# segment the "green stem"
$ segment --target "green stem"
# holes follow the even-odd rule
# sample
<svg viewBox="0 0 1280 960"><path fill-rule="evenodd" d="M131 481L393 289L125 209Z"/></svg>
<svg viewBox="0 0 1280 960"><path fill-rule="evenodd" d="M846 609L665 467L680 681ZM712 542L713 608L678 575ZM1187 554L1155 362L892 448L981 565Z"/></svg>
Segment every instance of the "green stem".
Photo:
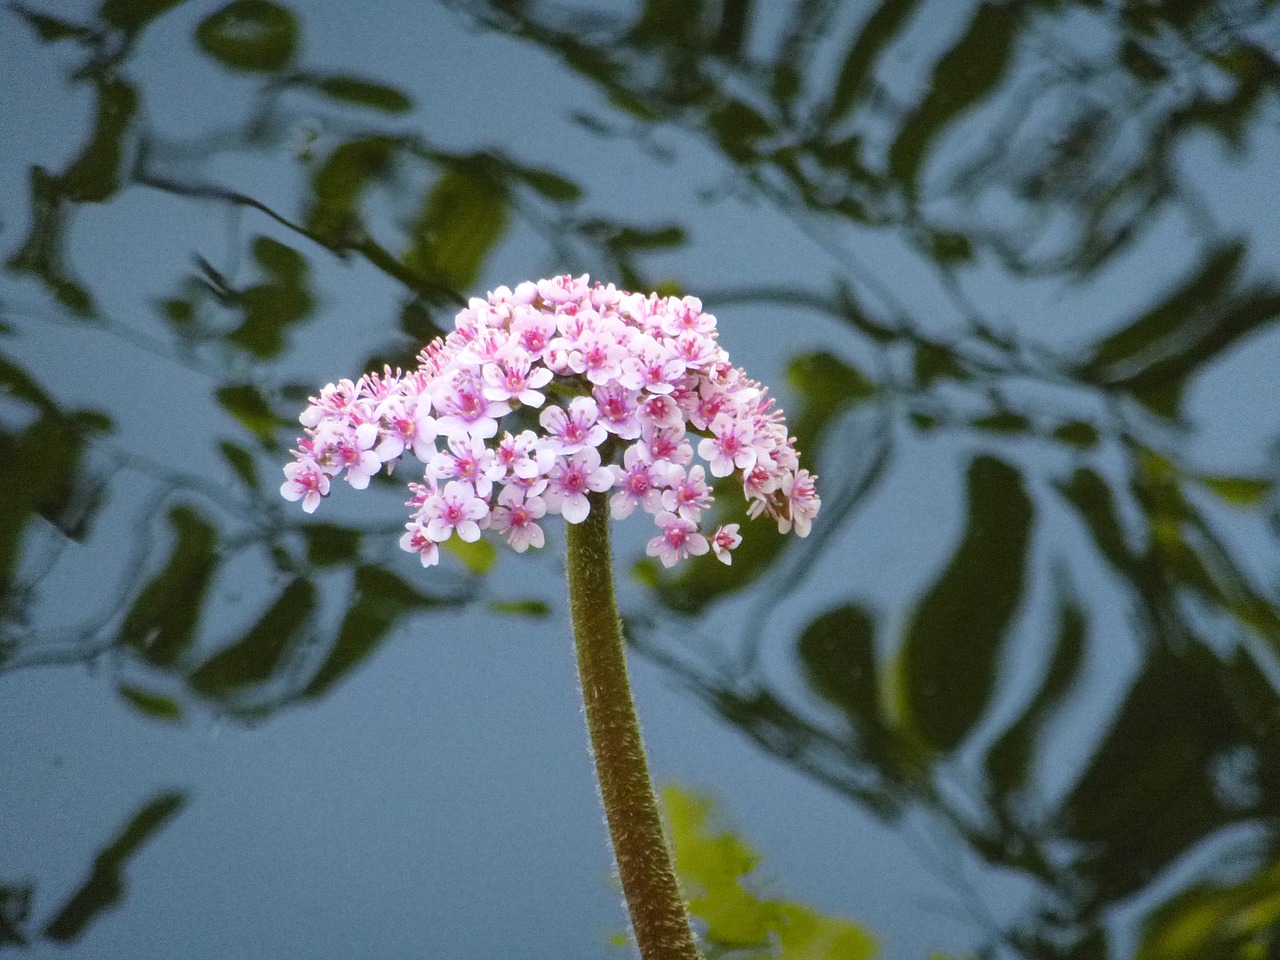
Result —
<svg viewBox="0 0 1280 960"><path fill-rule="evenodd" d="M621 627L614 594L607 499L603 493L591 493L589 516L581 524L566 524L569 596L586 718L605 811L624 894L642 960L698 960L685 904L680 894L659 815L629 683Z"/></svg>

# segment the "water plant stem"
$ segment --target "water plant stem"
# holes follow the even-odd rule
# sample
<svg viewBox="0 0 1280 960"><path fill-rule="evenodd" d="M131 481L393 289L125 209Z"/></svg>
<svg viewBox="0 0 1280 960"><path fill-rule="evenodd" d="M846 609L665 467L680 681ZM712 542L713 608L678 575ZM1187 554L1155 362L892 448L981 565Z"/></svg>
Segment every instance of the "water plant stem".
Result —
<svg viewBox="0 0 1280 960"><path fill-rule="evenodd" d="M608 504L605 494L591 493L588 517L580 524L567 524L567 563L571 614L587 724L600 788L623 891L642 960L699 960L685 904L680 894L658 810L629 683L621 625L613 587Z"/></svg>

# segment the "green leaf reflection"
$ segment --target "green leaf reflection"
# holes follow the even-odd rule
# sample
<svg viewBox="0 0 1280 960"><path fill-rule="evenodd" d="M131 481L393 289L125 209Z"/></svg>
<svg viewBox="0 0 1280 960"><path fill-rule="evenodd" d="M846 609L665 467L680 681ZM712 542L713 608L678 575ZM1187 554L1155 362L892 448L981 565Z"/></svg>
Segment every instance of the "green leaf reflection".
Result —
<svg viewBox="0 0 1280 960"><path fill-rule="evenodd" d="M44 935L50 939L65 944L77 941L97 918L123 900L126 891L123 874L126 865L186 804L184 792L161 793L138 810L116 839L97 856L90 874L80 887L61 908L45 928Z"/></svg>
<svg viewBox="0 0 1280 960"><path fill-rule="evenodd" d="M313 580L299 577L287 585L277 599L243 637L201 663L189 676L189 682L194 689L207 696L224 697L243 687L264 683L273 677L293 645L312 628L312 619L317 603L317 591Z"/></svg>
<svg viewBox="0 0 1280 960"><path fill-rule="evenodd" d="M204 19L197 28L196 41L202 50L225 66L237 71L256 72L275 72L285 67L293 57L297 43L298 26L295 15L286 7L269 0L234 0Z"/></svg>
<svg viewBox="0 0 1280 960"><path fill-rule="evenodd" d="M1161 905L1147 921L1142 942L1136 954L1136 960L1211 960L1215 958L1261 958L1274 956L1280 944L1280 864L1274 864L1248 879L1234 883L1198 883Z"/></svg>
<svg viewBox="0 0 1280 960"><path fill-rule="evenodd" d="M939 749L950 750L963 741L986 710L993 691L1001 650L1023 596L1034 506L1016 469L993 457L981 456L972 462L967 475L968 509L966 525L959 547L942 574L920 602L907 629L900 659L903 705L909 723L926 742Z"/></svg>
<svg viewBox="0 0 1280 960"><path fill-rule="evenodd" d="M804 904L760 896L750 876L760 861L759 855L736 834L714 828L714 805L710 798L671 784L662 790L662 805L668 823L677 873L694 918L705 925L705 938L711 946L743 951L743 960L869 960L878 950L876 941L862 924L824 914Z"/></svg>
<svg viewBox="0 0 1280 960"><path fill-rule="evenodd" d="M121 640L139 651L149 662L161 666L175 666L191 647L204 605L204 599L219 561L217 550L217 531L203 516L188 508L179 506L170 512L168 520L177 538L167 563L144 587L130 608L120 629Z"/></svg>
<svg viewBox="0 0 1280 960"><path fill-rule="evenodd" d="M456 605L459 601L453 597L434 596L423 592L399 576L374 566L363 565L357 568L355 576L355 594L342 621L336 640L326 659L316 671L302 692L303 697L314 698L322 696L372 654L401 619L415 611Z"/></svg>
<svg viewBox="0 0 1280 960"><path fill-rule="evenodd" d="M393 86L346 74L306 74L295 78L294 82L309 87L334 100L375 109L392 114L406 113L412 109L413 103L409 96Z"/></svg>
<svg viewBox="0 0 1280 960"><path fill-rule="evenodd" d="M448 167L427 194L419 217L414 226L413 241L405 256L406 266L446 286L461 290L471 288L487 256L507 229L507 202L504 190L475 165L460 163Z"/></svg>

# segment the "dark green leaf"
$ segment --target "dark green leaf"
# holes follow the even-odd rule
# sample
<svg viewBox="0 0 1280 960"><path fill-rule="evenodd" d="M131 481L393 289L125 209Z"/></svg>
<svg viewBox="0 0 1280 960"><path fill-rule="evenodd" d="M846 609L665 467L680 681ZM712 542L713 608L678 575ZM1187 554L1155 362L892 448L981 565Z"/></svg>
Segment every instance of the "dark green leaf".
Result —
<svg viewBox="0 0 1280 960"><path fill-rule="evenodd" d="M1016 469L995 458L984 456L975 459L968 470L967 522L959 547L939 579L922 599L910 621L900 657L905 713L924 742L948 751L961 743L981 718L992 696L1002 646L1022 599L1033 518L1033 504Z"/></svg>
<svg viewBox="0 0 1280 960"><path fill-rule="evenodd" d="M551 607L545 601L534 599L522 599L507 601L494 601L489 604L489 609L495 613L507 615L542 618L551 615Z"/></svg>
<svg viewBox="0 0 1280 960"><path fill-rule="evenodd" d="M270 237L259 235L253 240L252 255L264 274L283 286L299 286L305 282L309 273L309 266L307 260L293 248Z"/></svg>
<svg viewBox="0 0 1280 960"><path fill-rule="evenodd" d="M946 264L968 263L973 257L973 247L972 242L967 235L955 231L935 230L928 235L929 253L936 261Z"/></svg>
<svg viewBox="0 0 1280 960"><path fill-rule="evenodd" d="M1225 350L1251 334L1272 324L1280 314L1280 289L1259 288L1241 292L1219 310L1200 317L1195 329L1183 331L1182 336L1167 345L1166 352L1135 373L1115 382L1115 386L1127 387L1136 398L1155 412L1170 418L1176 417L1180 411L1182 389L1187 380Z"/></svg>
<svg viewBox="0 0 1280 960"><path fill-rule="evenodd" d="M412 109L414 103L409 96L394 87L348 75L308 75L305 79L306 84L333 99L394 114L406 113Z"/></svg>
<svg viewBox="0 0 1280 960"><path fill-rule="evenodd" d="M196 30L196 41L204 52L231 69L250 72L275 72L285 67L293 58L297 44L298 27L295 15L287 8L270 0L233 0L225 6L202 21Z"/></svg>
<svg viewBox="0 0 1280 960"><path fill-rule="evenodd" d="M840 709L856 727L865 727L869 719L878 717L880 689L875 644L875 623L870 614L861 606L846 604L820 615L807 626L797 641L797 653L810 686L821 698Z"/></svg>
<svg viewBox="0 0 1280 960"><path fill-rule="evenodd" d="M330 566L346 563L357 557L362 537L361 531L326 523L314 523L308 525L303 531L307 544L307 557L309 562L317 566Z"/></svg>
<svg viewBox="0 0 1280 960"><path fill-rule="evenodd" d="M1016 5L985 3L979 5L967 31L936 65L924 99L903 124L889 151L889 170L908 196L915 196L920 167L930 146L959 114L976 105L996 88L1004 76L1011 61L1020 17Z"/></svg>
<svg viewBox="0 0 1280 960"><path fill-rule="evenodd" d="M84 449L83 440L60 413L50 405L23 431L10 433L0 429L0 486L5 492L0 498L0 599L7 600L9 591L18 581L17 572L27 525L38 515L57 516L77 504ZM9 366L7 380L22 385L24 374Z"/></svg>
<svg viewBox="0 0 1280 960"><path fill-rule="evenodd" d="M581 187L573 181L549 170L525 167L519 167L516 172L524 182L548 199L559 202L570 202L579 199L583 192Z"/></svg>
<svg viewBox="0 0 1280 960"><path fill-rule="evenodd" d="M1146 45L1130 37L1123 45L1121 52L1121 62L1128 71L1145 86L1158 84L1169 75L1169 68L1159 56L1147 49Z"/></svg>
<svg viewBox="0 0 1280 960"><path fill-rule="evenodd" d="M365 193L373 184L384 179L390 174L397 145L393 138L382 136L370 136L341 143L317 168L312 179L312 196L305 226L323 242L336 249L343 249L351 245L362 231L361 203Z"/></svg>
<svg viewBox="0 0 1280 960"><path fill-rule="evenodd" d="M1081 421L1071 421L1060 425L1053 430L1052 435L1054 439L1080 448L1089 449L1097 445L1100 437L1098 430L1092 424Z"/></svg>
<svg viewBox="0 0 1280 960"><path fill-rule="evenodd" d="M29 883L15 884L0 884L0 948L11 946L22 947L29 946L33 937L26 932L27 923L30 918L34 891L33 885Z"/></svg>
<svg viewBox="0 0 1280 960"><path fill-rule="evenodd" d="M1009 725L992 746L985 761L988 775L996 789L997 796L1003 801L1025 788L1032 771L1037 747L1044 747L1037 740L1043 733L1046 722L1064 701L1081 668L1088 635L1087 613L1075 597L1060 585L1057 600L1058 622L1048 668L1036 693L1017 719Z"/></svg>
<svg viewBox="0 0 1280 960"><path fill-rule="evenodd" d="M36 32L40 40L47 43L68 39L87 40L93 36L93 31L85 25L51 16L28 8L20 3L11 3L8 8L27 22Z"/></svg>
<svg viewBox="0 0 1280 960"><path fill-rule="evenodd" d="M24 401L39 409L43 412L56 413L56 406L53 400L28 372L4 356L0 355L0 389L4 396Z"/></svg>
<svg viewBox="0 0 1280 960"><path fill-rule="evenodd" d="M64 944L76 941L99 916L119 903L125 895L123 869L136 852L173 818L187 801L184 793L169 792L158 795L139 810L117 838L97 856L88 878L60 909L43 931L47 938Z"/></svg>
<svg viewBox="0 0 1280 960"><path fill-rule="evenodd" d="M396 575L366 564L358 568L355 577L355 598L344 617L333 649L305 688L303 695L312 699L323 696L371 655L401 618L413 612L435 607L452 605L455 601L424 594Z"/></svg>
<svg viewBox="0 0 1280 960"><path fill-rule="evenodd" d="M970 423L976 428L996 433L1009 434L1026 434L1031 432L1032 428L1031 421L1024 415L1008 411L1002 411L973 419Z"/></svg>
<svg viewBox="0 0 1280 960"><path fill-rule="evenodd" d="M176 535L176 543L166 565L144 587L130 609L120 629L120 639L141 652L150 662L163 666L173 666L192 644L206 594L218 562L216 533L213 527L192 509L179 507L171 511L169 518Z"/></svg>
<svg viewBox="0 0 1280 960"><path fill-rule="evenodd" d="M944 378L963 381L970 377L958 359L954 351L948 347L928 341L920 341L915 344L914 368L917 381L922 388L929 388L937 381Z"/></svg>
<svg viewBox="0 0 1280 960"><path fill-rule="evenodd" d="M259 388L249 384L220 387L216 392L217 400L239 423L256 436L267 446L272 447L276 445L275 432L285 422L273 412Z"/></svg>
<svg viewBox="0 0 1280 960"><path fill-rule="evenodd" d="M22 370L0 358L0 385L11 388L14 396L37 403L39 415L23 429L10 432L0 428L0 501L0 596L4 595L6 586L15 582L13 571L21 551L23 531L30 520L39 515L70 540L83 541L102 501L102 484L85 467L86 447L93 434L105 431L111 425L104 416L85 412L61 413Z"/></svg>
<svg viewBox="0 0 1280 960"><path fill-rule="evenodd" d="M1239 273L1244 251L1243 244L1233 243L1216 249L1204 259L1200 269L1131 323L1102 340L1080 370L1083 375L1111 383L1133 374L1167 352L1171 344L1185 339L1187 332L1203 323L1211 309L1226 298Z"/></svg>
<svg viewBox="0 0 1280 960"><path fill-rule="evenodd" d="M801 396L799 411L789 419L800 450L817 450L827 430L841 414L851 406L876 394L878 387L854 366L842 359L826 352L815 352L795 356L787 367L787 380Z"/></svg>
<svg viewBox="0 0 1280 960"><path fill-rule="evenodd" d="M307 318L315 307L308 285L308 266L306 260L292 248L268 237L258 236L253 243L253 255L266 279L232 296L233 301L243 309L244 317L242 324L228 335L227 339L263 359L278 355L285 345L284 336L289 327Z"/></svg>
<svg viewBox="0 0 1280 960"><path fill-rule="evenodd" d="M40 279L63 306L74 314L91 318L97 311L91 294L71 276L64 262L68 206L61 180L37 165L31 169L31 223L29 235L9 260L7 265L16 272L28 273Z"/></svg>
<svg viewBox="0 0 1280 960"><path fill-rule="evenodd" d="M1215 761L1247 737L1224 689L1222 665L1204 648L1195 644L1183 656L1160 652L1147 662L1090 763L1063 803L1064 839L1079 845L1080 859L1072 871L1091 896L1112 903L1134 894L1227 822L1243 818L1243 813L1227 810L1215 776Z"/></svg>
<svg viewBox="0 0 1280 960"><path fill-rule="evenodd" d="M427 304L420 298L415 297L406 301L401 311L400 320L400 329L417 343L427 344L436 338L445 336L446 332L436 321Z"/></svg>
<svg viewBox="0 0 1280 960"><path fill-rule="evenodd" d="M875 642L875 624L871 615L862 607L846 604L820 615L807 626L797 642L797 654L809 685L819 697L841 710L848 719L863 753L882 771L893 772L900 770L904 762L900 741L891 729L882 706L882 691Z"/></svg>
<svg viewBox="0 0 1280 960"><path fill-rule="evenodd" d="M306 578L297 578L287 585L279 597L241 639L210 657L189 675L189 682L194 689L207 696L222 697L242 688L267 682L287 660L287 655L300 635L310 629L317 602L317 592L314 582Z"/></svg>
<svg viewBox="0 0 1280 960"><path fill-rule="evenodd" d="M104 21L131 35L139 32L155 19L180 4L184 0L103 0L99 10L99 16Z"/></svg>
<svg viewBox="0 0 1280 960"><path fill-rule="evenodd" d="M222 441L218 446L224 458L248 489L255 490L259 489L260 484L252 455L244 448L228 441Z"/></svg>
<svg viewBox="0 0 1280 960"><path fill-rule="evenodd" d="M725 154L737 162L749 162L760 153L760 142L771 135L772 127L768 120L751 105L736 99L731 99L709 116L711 129Z"/></svg>
<svg viewBox="0 0 1280 960"><path fill-rule="evenodd" d="M414 239L405 256L406 265L417 272L453 289L464 290L473 286L487 257L504 234L508 217L507 198L502 186L471 165L455 164L446 169L427 196L414 230Z"/></svg>
<svg viewBox="0 0 1280 960"><path fill-rule="evenodd" d="M686 233L682 227L672 224L647 229L630 226L624 226L610 231L607 240L612 249L621 252L627 252L671 248L683 245L686 241Z"/></svg>
<svg viewBox="0 0 1280 960"><path fill-rule="evenodd" d="M846 54L835 82L827 117L828 123L835 124L853 110L869 89L868 83L877 60L891 44L910 20L917 4L912 0L883 0L868 18Z"/></svg>
<svg viewBox="0 0 1280 960"><path fill-rule="evenodd" d="M140 712L155 719L170 722L180 721L183 715L182 707L176 699L122 683L118 689L120 694L129 704Z"/></svg>
<svg viewBox="0 0 1280 960"><path fill-rule="evenodd" d="M191 327L196 317L196 305L192 300L180 298L169 298L159 302L159 307L165 318L176 328L183 329Z"/></svg>
<svg viewBox="0 0 1280 960"><path fill-rule="evenodd" d="M1117 511L1112 490L1099 474L1090 469L1082 468L1075 471L1068 482L1055 484L1056 488L1075 508L1103 555L1117 571L1128 574L1134 569L1137 559L1128 546L1124 533L1124 525Z"/></svg>

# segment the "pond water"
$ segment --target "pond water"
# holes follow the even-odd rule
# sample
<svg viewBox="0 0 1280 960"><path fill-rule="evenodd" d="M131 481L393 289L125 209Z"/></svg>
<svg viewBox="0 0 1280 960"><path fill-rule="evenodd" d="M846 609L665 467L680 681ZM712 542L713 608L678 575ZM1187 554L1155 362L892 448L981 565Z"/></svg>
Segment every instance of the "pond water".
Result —
<svg viewBox="0 0 1280 960"><path fill-rule="evenodd" d="M779 396L825 504L808 539L782 538L754 522L732 568L706 557L666 572L643 556L651 528L639 516L614 524L615 557L639 711L657 780L711 805L718 849L754 850L755 869L726 887L759 936L733 938L727 914L700 917L709 956L758 957L881 957L1250 958L1280 955L1280 217L1280 9L1261 0L1204 4L796 2L311 2L167 0L32 3L0 10L0 248L0 618L0 765L6 786L0 836L0 950L32 957L626 957L622 911L588 755L567 620L561 532L527 555L481 546L426 570L396 547L404 520L402 477L334 494L313 517L277 496L304 400L326 382L412 359L471 295L565 272L703 299L732 358ZM801 954L778 925L799 915L857 937Z"/></svg>

